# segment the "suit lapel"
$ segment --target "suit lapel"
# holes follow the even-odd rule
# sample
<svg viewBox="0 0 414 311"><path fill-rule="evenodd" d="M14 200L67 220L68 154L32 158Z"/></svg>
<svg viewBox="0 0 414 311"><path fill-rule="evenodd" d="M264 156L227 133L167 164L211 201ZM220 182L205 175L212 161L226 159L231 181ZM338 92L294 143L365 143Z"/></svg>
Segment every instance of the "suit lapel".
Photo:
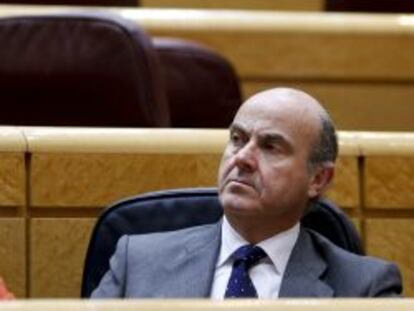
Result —
<svg viewBox="0 0 414 311"><path fill-rule="evenodd" d="M212 225L208 225L184 238L185 242L178 248L176 253L167 260L162 268L159 272L160 278L164 280L163 288L167 291L157 296L170 297L192 298L209 297L214 274L216 262L220 246L221 222Z"/></svg>
<svg viewBox="0 0 414 311"><path fill-rule="evenodd" d="M298 240L293 250L286 268L285 273L283 278L279 295L281 297L332 297L334 293L333 289L325 282L321 279L322 275L327 268L327 264L314 247L310 235L302 227L301 229Z"/></svg>

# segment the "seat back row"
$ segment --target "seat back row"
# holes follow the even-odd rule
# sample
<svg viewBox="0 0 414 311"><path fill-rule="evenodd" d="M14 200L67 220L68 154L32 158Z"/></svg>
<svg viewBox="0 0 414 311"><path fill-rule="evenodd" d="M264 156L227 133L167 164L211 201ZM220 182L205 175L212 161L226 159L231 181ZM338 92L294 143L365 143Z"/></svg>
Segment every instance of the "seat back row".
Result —
<svg viewBox="0 0 414 311"><path fill-rule="evenodd" d="M8 107L7 112L0 115L0 124L11 125L133 127L227 127L235 111L240 104L241 98L237 76L228 61L215 52L203 46L188 41L164 38L151 39L137 24L117 16L94 13L71 13L34 16L6 17L0 20L0 60L0 102Z"/></svg>

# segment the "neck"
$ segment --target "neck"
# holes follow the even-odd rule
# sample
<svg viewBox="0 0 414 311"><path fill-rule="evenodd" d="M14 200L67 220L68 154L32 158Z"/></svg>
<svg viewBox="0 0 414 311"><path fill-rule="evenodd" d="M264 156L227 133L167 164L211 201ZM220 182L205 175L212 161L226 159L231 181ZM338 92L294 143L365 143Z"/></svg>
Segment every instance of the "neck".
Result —
<svg viewBox="0 0 414 311"><path fill-rule="evenodd" d="M258 243L293 227L298 221L297 219L290 221L285 221L282 223L271 223L260 221L261 220L254 221L250 219L247 221L226 214L226 218L233 229L248 242L254 245Z"/></svg>

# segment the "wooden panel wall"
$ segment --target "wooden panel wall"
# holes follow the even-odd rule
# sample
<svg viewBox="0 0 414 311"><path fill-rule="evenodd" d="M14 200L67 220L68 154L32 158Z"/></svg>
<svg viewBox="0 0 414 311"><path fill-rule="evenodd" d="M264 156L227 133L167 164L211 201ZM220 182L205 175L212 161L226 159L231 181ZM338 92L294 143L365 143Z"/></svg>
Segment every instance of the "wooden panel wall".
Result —
<svg viewBox="0 0 414 311"><path fill-rule="evenodd" d="M204 8L223 9L238 9L261 10L287 10L310 11L320 11L324 10L325 2L324 0L206 0L141 0L141 6L146 7L155 7L178 8Z"/></svg>
<svg viewBox="0 0 414 311"><path fill-rule="evenodd" d="M302 14L296 13L222 12L184 12L167 27L167 21L156 23L156 17L146 18L138 14L135 19L144 25L155 36L179 37L203 43L218 51L233 63L241 79L243 92L246 97L265 89L281 85L299 87L318 97L330 112L340 129L351 130L389 130L410 131L414 129L413 83L414 63L409 51L414 49L413 30L408 21L411 17L396 16L371 16L313 13Z"/></svg>
<svg viewBox="0 0 414 311"><path fill-rule="evenodd" d="M412 216L414 209L414 157L406 155L396 155L392 156L380 154L378 155L367 157L365 161L363 186L365 195L364 202L366 214L365 230L367 251L371 254L377 256L391 259L398 262L405 278L405 282L409 288L407 293L414 296L414 243L410 240L414 240L414 220Z"/></svg>
<svg viewBox="0 0 414 311"><path fill-rule="evenodd" d="M0 128L0 137L7 137L0 146L0 233L0 272L11 289L20 297L79 297L83 261L89 237L97 215L106 205L123 197L154 190L171 188L215 185L218 163L228 135L225 130L127 130L32 128ZM414 134L404 133L395 134L385 133L340 132L340 155L335 182L328 195L350 215L359 229L368 254L397 262L403 271L406 296L414 296L414 260L411 255L414 249L413 235L414 205L412 176L414 172Z"/></svg>
<svg viewBox="0 0 414 311"><path fill-rule="evenodd" d="M26 249L27 246L26 241L26 187L27 177L25 163L25 156L26 144L22 133L12 128L8 128L0 131L0 274L17 296L22 297L26 295L27 282L26 267L27 254Z"/></svg>

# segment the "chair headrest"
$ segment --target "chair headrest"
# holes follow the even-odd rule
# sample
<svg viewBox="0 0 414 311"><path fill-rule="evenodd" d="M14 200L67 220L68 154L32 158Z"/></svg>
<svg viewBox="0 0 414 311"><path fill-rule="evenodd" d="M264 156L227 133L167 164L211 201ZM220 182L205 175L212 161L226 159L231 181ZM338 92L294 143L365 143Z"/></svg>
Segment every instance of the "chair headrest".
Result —
<svg viewBox="0 0 414 311"><path fill-rule="evenodd" d="M23 125L111 126L122 127L157 127L169 125L169 112L163 83L161 79L159 59L148 36L134 23L117 16L100 13L72 13L40 16L27 16L0 18L0 25L0 100L1 104L7 107L8 114L0 114L0 124Z"/></svg>
<svg viewBox="0 0 414 311"><path fill-rule="evenodd" d="M154 46L158 53L163 66L167 93L170 107L172 127L197 128L227 128L231 123L236 112L242 102L238 76L229 61L216 52L205 46L184 40L161 38L154 38Z"/></svg>

